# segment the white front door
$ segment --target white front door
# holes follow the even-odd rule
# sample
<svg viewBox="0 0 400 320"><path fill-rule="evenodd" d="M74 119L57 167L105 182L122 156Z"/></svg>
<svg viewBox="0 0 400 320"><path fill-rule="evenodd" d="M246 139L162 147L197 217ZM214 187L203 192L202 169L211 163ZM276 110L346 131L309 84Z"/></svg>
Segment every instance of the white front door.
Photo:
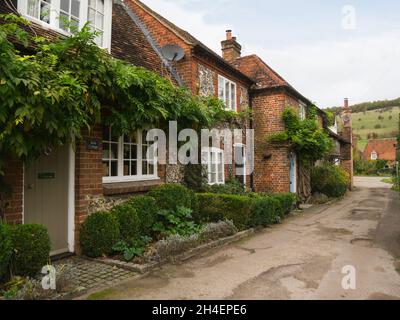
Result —
<svg viewBox="0 0 400 320"><path fill-rule="evenodd" d="M24 223L35 223L44 225L48 230L51 241L51 255L64 253L70 251L71 243L69 246L69 235L71 232L71 222L69 218L71 208L70 199L71 193L70 147L67 145L63 147L49 152L32 163L26 165L25 169L24 190Z"/></svg>
<svg viewBox="0 0 400 320"><path fill-rule="evenodd" d="M293 193L297 193L297 157L295 153L291 153L290 156L290 192Z"/></svg>

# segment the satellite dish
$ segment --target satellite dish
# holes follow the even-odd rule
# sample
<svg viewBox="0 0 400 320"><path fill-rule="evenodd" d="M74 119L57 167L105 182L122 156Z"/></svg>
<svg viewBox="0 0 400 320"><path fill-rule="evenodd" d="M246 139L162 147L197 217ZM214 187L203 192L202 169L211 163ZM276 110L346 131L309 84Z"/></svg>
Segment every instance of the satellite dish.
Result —
<svg viewBox="0 0 400 320"><path fill-rule="evenodd" d="M168 44L161 48L161 51L163 55L168 61L173 61L171 62L178 61L179 61L184 58L185 54L184 50L178 45L172 44Z"/></svg>

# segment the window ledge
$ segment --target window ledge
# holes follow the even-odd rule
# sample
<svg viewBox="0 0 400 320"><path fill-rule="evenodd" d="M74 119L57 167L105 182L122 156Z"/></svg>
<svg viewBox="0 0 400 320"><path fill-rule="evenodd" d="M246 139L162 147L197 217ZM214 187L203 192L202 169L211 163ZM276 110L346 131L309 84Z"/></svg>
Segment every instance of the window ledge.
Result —
<svg viewBox="0 0 400 320"><path fill-rule="evenodd" d="M152 188L164 184L164 182L160 179L155 180L141 181L127 182L105 183L103 183L103 194L106 196L118 195L134 193L147 192Z"/></svg>

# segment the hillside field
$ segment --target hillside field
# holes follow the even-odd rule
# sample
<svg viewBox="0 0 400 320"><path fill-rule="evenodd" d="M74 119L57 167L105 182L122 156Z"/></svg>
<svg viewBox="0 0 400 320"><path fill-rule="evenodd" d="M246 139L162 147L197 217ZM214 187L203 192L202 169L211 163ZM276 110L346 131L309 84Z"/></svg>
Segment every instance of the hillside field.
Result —
<svg viewBox="0 0 400 320"><path fill-rule="evenodd" d="M367 144L368 136L374 133L378 136L373 138L382 139L396 137L399 133L399 121L400 107L390 107L392 108L387 108L367 111L355 113L352 114L353 130L354 134L359 136L358 147L362 152Z"/></svg>

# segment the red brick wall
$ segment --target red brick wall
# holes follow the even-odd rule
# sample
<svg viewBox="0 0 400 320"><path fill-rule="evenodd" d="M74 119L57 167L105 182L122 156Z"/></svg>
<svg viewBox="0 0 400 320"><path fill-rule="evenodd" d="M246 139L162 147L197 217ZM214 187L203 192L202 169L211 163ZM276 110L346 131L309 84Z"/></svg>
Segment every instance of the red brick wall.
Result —
<svg viewBox="0 0 400 320"><path fill-rule="evenodd" d="M18 224L22 223L23 219L23 165L22 161L12 160L7 161L4 169L5 175L5 183L11 187L11 192L2 201L5 207L5 211L4 211L6 222L12 224Z"/></svg>
<svg viewBox="0 0 400 320"><path fill-rule="evenodd" d="M88 150L87 145L86 146L88 139L97 141L101 147L102 144L102 132L101 127L98 126L90 132L83 132L83 139L76 145L75 170L75 237L76 249L79 253L79 227L86 219L88 212L88 207L91 196L100 196L103 194L102 181L102 151L100 146L99 150Z"/></svg>
<svg viewBox="0 0 400 320"><path fill-rule="evenodd" d="M252 105L255 115L254 119L255 141L255 163L254 188L256 192L290 192L290 164L288 156L289 152L287 146L278 145L272 144L267 142L266 137L271 133L284 131L285 127L282 119L282 115L289 99L283 91L270 92L262 91L253 93Z"/></svg>

